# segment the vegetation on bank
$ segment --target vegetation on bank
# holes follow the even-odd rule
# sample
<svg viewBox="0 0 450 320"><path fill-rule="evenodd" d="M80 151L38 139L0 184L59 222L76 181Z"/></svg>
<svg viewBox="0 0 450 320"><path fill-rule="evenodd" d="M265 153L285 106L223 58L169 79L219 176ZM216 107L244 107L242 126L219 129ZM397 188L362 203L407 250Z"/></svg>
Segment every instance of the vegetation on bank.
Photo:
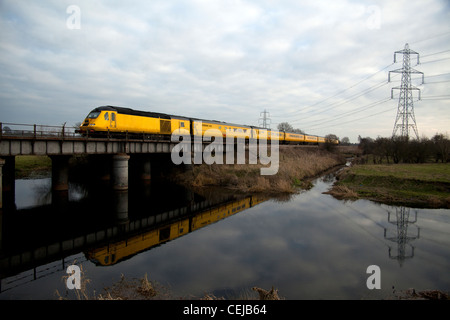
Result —
<svg viewBox="0 0 450 320"><path fill-rule="evenodd" d="M109 287L103 288L102 292L98 294L89 288L91 281L86 275L81 264L80 270L83 276L81 278L80 289L68 291L62 294L56 289L55 295L58 300L67 300L71 299L80 300L225 300L225 297L218 297L211 293L206 293L202 296L196 296L190 295L186 297L173 295L169 288L162 285L155 281L150 280L146 274L141 278L127 278L122 274L120 280L114 283ZM235 297L229 298L235 300L279 300L283 299L278 294L278 290L273 287L270 291L258 287L254 287L243 291ZM69 275L62 276L62 281L66 284Z"/></svg>
<svg viewBox="0 0 450 320"><path fill-rule="evenodd" d="M15 175L16 179L50 176L51 168L51 159L46 156L42 156L29 155L25 156L15 156Z"/></svg>
<svg viewBox="0 0 450 320"><path fill-rule="evenodd" d="M68 291L63 295L56 290L55 294L58 300L64 300L73 299L80 300L227 300L285 300L286 298L279 295L278 290L272 287L269 291L258 287L254 287L244 290L235 297L227 297L220 296L218 297L211 293L205 293L202 297L190 295L186 297L177 297L172 294L169 289L154 281L148 279L147 273L144 277L137 279L129 279L122 275L120 280L112 284L112 286L104 288L101 294L92 293L88 287L91 281L84 276L82 277L81 288L74 290L74 297L70 299ZM387 300L450 300L450 293L438 290L431 290L417 291L412 288L398 291L394 289L392 293L383 298ZM68 276L65 276L61 279L66 283Z"/></svg>
<svg viewBox="0 0 450 320"><path fill-rule="evenodd" d="M425 164L404 164L356 165L345 169L339 173L337 177L338 181L328 193L329 193L340 199L356 199L363 198L379 202L391 204L422 207L443 208L450 208L450 164L440 163L427 163Z"/></svg>
<svg viewBox="0 0 450 320"><path fill-rule="evenodd" d="M299 188L307 188L311 186L311 180L327 170L345 164L345 158L342 154L328 151L321 148L311 147L280 146L279 153L279 168L277 174L273 175L261 175L260 170L263 167L269 167L258 164L230 164L194 165L191 170L176 172L171 178L186 186L193 187L223 187L234 191L254 193L260 192L269 193L293 193L298 192Z"/></svg>

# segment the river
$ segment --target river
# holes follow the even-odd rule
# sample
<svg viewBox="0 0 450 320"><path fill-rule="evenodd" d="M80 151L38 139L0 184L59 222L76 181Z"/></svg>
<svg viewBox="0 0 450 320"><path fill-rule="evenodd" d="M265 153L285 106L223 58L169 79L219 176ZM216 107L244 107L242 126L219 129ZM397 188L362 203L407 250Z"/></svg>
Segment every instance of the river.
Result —
<svg viewBox="0 0 450 320"><path fill-rule="evenodd" d="M67 267L72 264L82 266L84 280L89 279L87 290L92 294L102 294L104 289L120 281L122 275L129 279L146 276L171 292L170 299L187 298L197 299L208 293L229 299L256 297L251 288L255 286L266 289L277 288L280 296L286 299L391 299L397 292L411 288L418 290L434 289L450 292L450 209L421 209L389 206L365 200L341 201L323 193L331 187L334 181L334 175L326 175L314 181L313 188L295 195L282 198L253 197L222 194L214 197L155 182L150 185L130 187L129 192L119 194L104 190L98 186L86 188L72 183L68 195L55 195L50 192L50 179L16 180L15 206L3 210L1 218L0 267L0 299L57 299L58 295L73 298L72 292L66 288ZM380 289L369 289L367 284L369 277L380 284ZM379 266L379 273L368 272L368 266Z"/></svg>

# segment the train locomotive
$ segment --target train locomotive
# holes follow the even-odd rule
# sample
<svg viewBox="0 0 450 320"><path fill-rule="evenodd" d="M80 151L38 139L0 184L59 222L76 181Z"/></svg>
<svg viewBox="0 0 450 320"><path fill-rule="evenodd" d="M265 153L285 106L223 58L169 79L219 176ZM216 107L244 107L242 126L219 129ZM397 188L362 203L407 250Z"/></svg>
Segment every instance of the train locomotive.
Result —
<svg viewBox="0 0 450 320"><path fill-rule="evenodd" d="M316 145L327 142L324 137L268 129L252 126L241 125L223 122L192 118L153 112L135 110L130 108L111 106L102 106L94 109L88 114L84 121L80 126L77 132L84 136L101 137L130 137L164 139L169 139L173 132L181 132L195 136L203 136L208 134L208 130L213 129L220 131L223 135L223 137L232 136L236 138L276 140L283 144L312 144ZM339 140L333 140L331 143L338 144Z"/></svg>

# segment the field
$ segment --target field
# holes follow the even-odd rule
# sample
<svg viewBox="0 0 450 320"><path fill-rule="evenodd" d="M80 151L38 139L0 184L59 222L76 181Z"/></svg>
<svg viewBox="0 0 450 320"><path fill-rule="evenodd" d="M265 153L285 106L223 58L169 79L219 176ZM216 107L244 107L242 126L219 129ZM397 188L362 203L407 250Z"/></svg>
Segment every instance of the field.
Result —
<svg viewBox="0 0 450 320"><path fill-rule="evenodd" d="M450 208L450 164L434 163L428 163L426 164L365 165L356 165L343 171L338 177L338 181L329 193L339 198L346 199L351 199L364 198L380 202L392 204L422 207L433 207Z"/></svg>

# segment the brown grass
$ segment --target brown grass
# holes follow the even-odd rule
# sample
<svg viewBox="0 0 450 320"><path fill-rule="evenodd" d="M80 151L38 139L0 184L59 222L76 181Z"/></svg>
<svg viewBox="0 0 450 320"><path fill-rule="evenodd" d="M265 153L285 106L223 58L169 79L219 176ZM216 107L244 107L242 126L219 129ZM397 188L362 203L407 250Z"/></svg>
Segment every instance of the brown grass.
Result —
<svg viewBox="0 0 450 320"><path fill-rule="evenodd" d="M179 172L171 178L187 186L194 187L220 186L226 188L243 192L296 193L300 187L305 188L309 186L309 180L315 177L328 169L345 163L345 159L340 155L316 148L298 148L291 146L280 146L279 170L277 174L264 176L260 174L260 169L265 166L259 164L231 164L195 165L191 171Z"/></svg>
<svg viewBox="0 0 450 320"><path fill-rule="evenodd" d="M344 185L336 185L329 191L324 193L333 195L336 198L342 200L342 199L355 200L359 198L358 194L356 192Z"/></svg>

